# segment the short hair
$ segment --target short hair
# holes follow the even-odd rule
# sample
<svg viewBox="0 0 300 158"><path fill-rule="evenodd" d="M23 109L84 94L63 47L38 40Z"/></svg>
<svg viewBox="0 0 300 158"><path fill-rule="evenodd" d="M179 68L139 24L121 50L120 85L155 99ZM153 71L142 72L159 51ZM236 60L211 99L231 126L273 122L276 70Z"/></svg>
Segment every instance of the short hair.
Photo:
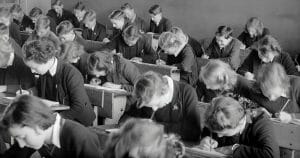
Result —
<svg viewBox="0 0 300 158"><path fill-rule="evenodd" d="M96 12L94 10L90 9L88 9L85 14L83 18L83 22L87 22L91 21L96 20Z"/></svg>
<svg viewBox="0 0 300 158"><path fill-rule="evenodd" d="M275 38L270 35L266 35L257 42L258 51L264 56L266 53L271 51L272 52L276 54L274 55L279 55L282 51L281 47L279 43Z"/></svg>
<svg viewBox="0 0 300 158"><path fill-rule="evenodd" d="M164 32L159 36L158 43L159 47L163 49L164 51L164 49L168 49L173 47L177 47L183 44L184 40L184 39L177 35L171 32Z"/></svg>
<svg viewBox="0 0 300 158"><path fill-rule="evenodd" d="M237 79L237 73L232 69L230 65L220 60L216 59L211 59L206 65L201 68L200 74L199 76L200 80L204 81L207 80L214 80L219 84L220 84L226 89L231 89L236 85Z"/></svg>
<svg viewBox="0 0 300 158"><path fill-rule="evenodd" d="M151 6L149 10L147 11L151 14L156 15L162 13L162 9L158 4L154 4L156 5Z"/></svg>
<svg viewBox="0 0 300 158"><path fill-rule="evenodd" d="M20 5L18 4L13 4L10 9L10 13L22 13L22 9Z"/></svg>
<svg viewBox="0 0 300 158"><path fill-rule="evenodd" d="M131 4L127 3L126 3L121 6L121 10L123 10L130 9L130 10L134 9Z"/></svg>
<svg viewBox="0 0 300 158"><path fill-rule="evenodd" d="M119 130L119 131L111 134L106 144L104 151L104 157L108 157L121 158L134 156L130 154L133 149L139 150L137 152L137 157L162 158L169 158L180 157L184 155L184 145L178 139L178 138L173 135L168 135L164 134L164 127L161 125L152 121L145 119L130 119L125 122ZM151 148L153 150L147 150L147 148Z"/></svg>
<svg viewBox="0 0 300 158"><path fill-rule="evenodd" d="M0 18L11 18L11 16L9 8L5 7L0 7Z"/></svg>
<svg viewBox="0 0 300 158"><path fill-rule="evenodd" d="M23 47L24 59L26 61L30 61L32 60L37 63L42 64L46 63L57 54L57 50L55 45L54 42L47 38L42 38L39 40L35 40L26 42Z"/></svg>
<svg viewBox="0 0 300 158"><path fill-rule="evenodd" d="M112 12L109 16L108 15L109 19L119 20L124 19L125 19L125 15L123 11L119 10L115 10L113 11Z"/></svg>
<svg viewBox="0 0 300 158"><path fill-rule="evenodd" d="M98 51L100 52L95 52L88 57L88 70L89 72L98 71L103 71L103 70L109 73L110 72L112 72L114 68L113 65L114 61L114 57L115 55L107 51Z"/></svg>
<svg viewBox="0 0 300 158"><path fill-rule="evenodd" d="M257 82L260 88L266 90L272 87L276 87L278 86L285 89L289 89L290 85L290 81L288 76L284 68L281 64L275 62L273 63L268 63L261 66L258 71L257 76Z"/></svg>
<svg viewBox="0 0 300 158"><path fill-rule="evenodd" d="M8 35L9 33L9 27L6 25L2 23L0 23L0 36L3 35Z"/></svg>
<svg viewBox="0 0 300 158"><path fill-rule="evenodd" d="M222 25L224 26L219 26L215 34L217 36L223 37L221 36L224 36L227 40L231 35L232 37L233 31L233 29L231 27L227 26Z"/></svg>
<svg viewBox="0 0 300 158"><path fill-rule="evenodd" d="M83 46L80 44L74 41L68 41L66 42L61 45L61 49L60 53L59 58L60 59L64 61L68 62L73 59L79 57L84 54L86 53Z"/></svg>
<svg viewBox="0 0 300 158"><path fill-rule="evenodd" d="M124 39L125 38L130 40L134 40L141 37L141 35L138 27L134 25L128 25L130 26L126 27L122 33Z"/></svg>
<svg viewBox="0 0 300 158"><path fill-rule="evenodd" d="M186 38L187 35L185 34L181 28L177 27L173 27L170 29L170 33L171 32L182 38Z"/></svg>
<svg viewBox="0 0 300 158"><path fill-rule="evenodd" d="M34 9L33 7L29 13L29 17L34 18L38 17L39 15L43 14L42 10L40 8L36 7L34 7Z"/></svg>
<svg viewBox="0 0 300 158"><path fill-rule="evenodd" d="M42 15L37 19L35 26L35 30L37 31L38 30L50 28L50 20L48 16Z"/></svg>
<svg viewBox="0 0 300 158"><path fill-rule="evenodd" d="M54 114L50 107L45 104L42 100L34 96L28 95L22 95L18 97L5 109L1 123L5 130L15 125L26 126L33 128L39 127L44 130L47 129L53 125L56 119Z"/></svg>
<svg viewBox="0 0 300 158"><path fill-rule="evenodd" d="M78 10L82 11L87 9L83 2L81 1L80 1L76 3L74 7L74 10Z"/></svg>
<svg viewBox="0 0 300 158"><path fill-rule="evenodd" d="M167 79L162 76L161 74L153 72L154 71L149 71L142 75L136 82L134 86L133 95L137 98L139 102L136 106L140 107L140 103L147 103L151 100L155 93L156 94L162 94L164 88L168 83L167 84Z"/></svg>
<svg viewBox="0 0 300 158"><path fill-rule="evenodd" d="M56 33L58 36L69 33L74 30L74 26L73 25L70 21L66 20L65 20L61 22L60 23L56 28Z"/></svg>
<svg viewBox="0 0 300 158"><path fill-rule="evenodd" d="M211 101L211 105L208 108L205 114L205 124L210 130L215 131L221 131L225 129L232 129L237 127L242 119L245 117L246 113L245 109L242 106L238 101L230 97L226 97L222 96L220 97L215 98Z"/></svg>
<svg viewBox="0 0 300 158"><path fill-rule="evenodd" d="M50 5L53 6L62 6L64 4L60 1L62 0L54 0L52 4Z"/></svg>
<svg viewBox="0 0 300 158"><path fill-rule="evenodd" d="M245 28L246 32L247 30L248 32L249 28L254 28L256 31L257 35L259 35L259 36L263 34L264 25L263 24L260 19L257 18L259 17L251 17L251 19L250 17L246 23Z"/></svg>

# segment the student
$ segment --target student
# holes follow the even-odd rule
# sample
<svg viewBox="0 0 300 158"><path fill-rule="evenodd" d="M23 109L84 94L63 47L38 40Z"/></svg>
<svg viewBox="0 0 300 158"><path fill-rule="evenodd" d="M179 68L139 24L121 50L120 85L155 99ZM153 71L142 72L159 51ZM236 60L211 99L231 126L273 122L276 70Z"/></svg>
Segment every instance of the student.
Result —
<svg viewBox="0 0 300 158"><path fill-rule="evenodd" d="M33 33L28 37L27 41L38 40L42 38L47 38L54 42L56 49L59 50L60 48L61 43L59 39L50 29L50 21L49 17L42 15L40 15L35 24L35 29Z"/></svg>
<svg viewBox="0 0 300 158"><path fill-rule="evenodd" d="M52 9L49 10L47 14L47 16L51 17L52 18L53 18L56 23L57 26L60 22L61 22L65 20L67 20L71 21L73 25L76 24L76 20L77 22L75 15L73 14L69 11L64 9L64 5L62 4L61 0L55 0L51 5Z"/></svg>
<svg viewBox="0 0 300 158"><path fill-rule="evenodd" d="M162 9L158 4L151 6L149 10L149 13L151 17L150 26L149 32L151 32L155 34L161 34L163 32L169 31L171 29L172 25L170 20L164 17L163 17L162 13Z"/></svg>
<svg viewBox="0 0 300 158"><path fill-rule="evenodd" d="M135 25L139 29L141 33L143 33L147 32L147 25L145 21L143 19L136 15L135 11L131 4L127 3L126 3L121 6L121 10L124 12L126 17L129 21L130 25Z"/></svg>
<svg viewBox="0 0 300 158"><path fill-rule="evenodd" d="M233 69L236 70L240 65L240 59L239 55L240 55L241 42L237 39L231 36L233 31L230 27L226 26L219 26L215 34L215 36L206 51L206 55L211 59L219 59L225 61L225 62L230 64Z"/></svg>
<svg viewBox="0 0 300 158"><path fill-rule="evenodd" d="M84 16L83 20L82 20L85 26L85 27L82 32L82 37L85 39L90 40L103 42L104 41L108 42L108 39L104 39L107 37L106 30L105 26L96 21L96 13L94 10L90 9L88 10L87 10Z"/></svg>
<svg viewBox="0 0 300 158"><path fill-rule="evenodd" d="M22 10L21 6L18 4L14 4L10 9L10 11L12 15L14 20L13 21L17 24L19 25L20 29L20 31L27 31L32 32L32 31L34 28L34 24L30 18L26 15L25 14Z"/></svg>
<svg viewBox="0 0 300 158"><path fill-rule="evenodd" d="M52 41L47 39L41 39L28 42L23 46L24 52L24 60L26 65L31 68L32 72L39 74L40 76L37 81L37 89L39 97L54 101L57 101L61 104L70 106L70 110L61 112L62 116L69 119L74 120L86 126L90 126L95 118L95 115L86 92L84 88L84 84L83 77L77 69L71 65L58 60L55 56L56 54L56 50L54 45Z"/></svg>
<svg viewBox="0 0 300 158"><path fill-rule="evenodd" d="M76 23L74 25L75 28L78 28L83 29L85 27L83 23L83 19L86 13L87 9L87 7L83 4L84 3L80 1L76 3L74 7L73 12L74 14L77 19Z"/></svg>
<svg viewBox="0 0 300 158"><path fill-rule="evenodd" d="M173 158L182 157L184 154L184 146L175 136L171 135L165 135L164 132L163 126L154 122L150 121L146 119L133 119L128 121L120 128L119 132L111 134L106 144L106 148L104 152L104 157L109 158L115 158L136 157L142 158L140 157L157 158Z"/></svg>
<svg viewBox="0 0 300 158"><path fill-rule="evenodd" d="M174 80L167 76L163 76L157 73L151 72L147 72L140 77L137 81L134 86L133 95L137 98L137 102L136 106L132 106L128 111L125 111L124 115L121 121L129 116L133 117L148 118L152 119L157 122L164 125L165 131L167 133L174 133L179 135L183 140L188 141L198 141L201 133L201 125L200 112L197 106L198 102L196 94L194 89L189 85L182 82L178 82Z"/></svg>
<svg viewBox="0 0 300 158"><path fill-rule="evenodd" d="M34 27L36 23L38 18L42 15L43 15L43 13L41 9L37 7L34 7L34 9L33 7L29 13L29 16L34 24ZM50 21L50 30L53 32L57 31L56 30L56 25L57 27L55 20L50 17L48 15L48 17Z"/></svg>
<svg viewBox="0 0 300 158"><path fill-rule="evenodd" d="M151 45L143 34L141 34L137 26L133 25L130 25L124 29L124 31L113 40L104 47L111 50L116 50L116 52L121 54L124 58L134 61L140 62L142 61L148 63L155 63L156 57L156 53L152 47Z"/></svg>
<svg viewBox="0 0 300 158"><path fill-rule="evenodd" d="M5 92L9 93L16 94L16 91L23 89L27 90L28 89L34 87L34 77L30 70L24 63L22 59L22 58L15 54L14 49L11 44L7 41L4 41L0 39L0 92Z"/></svg>
<svg viewBox="0 0 300 158"><path fill-rule="evenodd" d="M171 32L179 36L183 36L181 37L184 38L192 48L194 53L196 57L202 57L205 53L204 54L204 49L202 45L194 38L189 35L184 33L179 27L173 27L170 29L170 33Z"/></svg>
<svg viewBox="0 0 300 158"><path fill-rule="evenodd" d="M12 36L12 40L13 39L20 45L22 44L21 37L19 29L20 31L20 29L18 25L12 21L11 20L11 15L9 9L5 7L0 7L0 23L2 23L9 27L9 34L11 38Z"/></svg>
<svg viewBox="0 0 300 158"><path fill-rule="evenodd" d="M300 118L300 96L299 92L300 86L299 87L300 82L300 78L297 76L288 76L281 64L275 63L269 63L264 65L258 70L257 81L257 86L258 90L253 92L254 93L249 93L249 97L254 101L255 101L268 110L272 114L277 117L284 122L290 122L294 118Z"/></svg>
<svg viewBox="0 0 300 158"><path fill-rule="evenodd" d="M282 64L286 71L288 75L299 75L298 71L297 71L296 67L288 53L283 52L277 40L273 37L269 35L268 35L260 39L257 43L257 49L253 49L246 59L244 61L240 68L239 68L237 72L244 76L248 79L251 80L255 80L259 67L265 63L272 63L276 62Z"/></svg>
<svg viewBox="0 0 300 158"><path fill-rule="evenodd" d="M100 151L100 143L97 135L82 125L74 121L62 118L59 114L55 113L44 103L39 98L29 95L23 95L16 98L6 109L1 122L4 129L10 133L10 134L17 142L2 156L6 158L29 158L37 149L41 156L41 157L45 157L66 158L64 157L81 158L85 157L92 158L98 158L102 157L102 153Z"/></svg>
<svg viewBox="0 0 300 158"><path fill-rule="evenodd" d="M247 22L245 26L245 30L238 36L238 39L244 44L246 48L251 47L254 43L258 41L265 36L270 34L269 29L265 28L262 22L256 17L251 17Z"/></svg>
<svg viewBox="0 0 300 158"><path fill-rule="evenodd" d="M201 141L199 147L205 150L212 150L226 154L232 155L235 158L250 158L254 157L259 158L279 158L279 149L274 133L273 125L267 116L263 113L255 115L255 114L246 111L237 101L232 98L228 97L219 97L214 99L205 114L205 118L206 126L202 134L203 139Z"/></svg>
<svg viewBox="0 0 300 158"><path fill-rule="evenodd" d="M92 53L98 50L100 50L102 49L104 44L102 42L96 41L86 40L84 39L74 31L74 29L73 24L69 21L65 20L67 21L63 21L57 26L56 33L60 39L62 43L69 41L74 41L82 45L83 45L84 49L89 53Z"/></svg>
<svg viewBox="0 0 300 158"><path fill-rule="evenodd" d="M20 48L19 44L17 44L15 40L10 37L9 32L9 27L6 25L2 23L0 23L0 39L4 41L9 42L14 51L14 53L20 57L24 56L23 55L21 47Z"/></svg>
<svg viewBox="0 0 300 158"><path fill-rule="evenodd" d="M158 42L159 47L168 55L166 64L169 65L173 65L177 67L180 71L180 80L185 82L193 86L194 86L195 83L198 77L198 73L195 54L194 54L193 50L186 39L173 33L169 32L165 32L160 35Z"/></svg>
<svg viewBox="0 0 300 158"><path fill-rule="evenodd" d="M124 12L120 10L114 10L114 12L113 10L109 16L108 16L113 27L114 28L112 36L111 35L110 40L114 40L118 35L122 34L122 32L126 27L130 25L130 24L127 18L126 17Z"/></svg>

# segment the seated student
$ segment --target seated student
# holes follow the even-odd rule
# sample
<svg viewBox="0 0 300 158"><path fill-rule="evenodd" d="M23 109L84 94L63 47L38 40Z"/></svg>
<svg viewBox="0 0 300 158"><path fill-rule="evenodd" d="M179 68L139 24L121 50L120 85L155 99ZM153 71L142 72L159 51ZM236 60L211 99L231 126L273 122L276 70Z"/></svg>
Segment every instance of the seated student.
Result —
<svg viewBox="0 0 300 158"><path fill-rule="evenodd" d="M34 7L34 9L33 7L29 13L29 16L34 24L35 27L38 18L42 15L43 15L43 13L41 9L37 7ZM56 32L56 25L57 27L56 23L53 18L52 18L48 16L48 17L50 21L50 29L52 32Z"/></svg>
<svg viewBox="0 0 300 158"><path fill-rule="evenodd" d="M18 25L12 21L11 20L11 15L9 9L5 7L1 6L0 9L0 23L2 23L9 27L9 34L11 38L12 36L12 40L13 39L20 45L22 44L21 37L19 29L20 31L20 29Z"/></svg>
<svg viewBox="0 0 300 158"><path fill-rule="evenodd" d="M238 36L238 39L244 44L246 48L251 47L254 43L258 41L265 36L270 34L269 31L269 29L265 28L262 22L256 17L251 17L247 22L245 26L245 30Z"/></svg>
<svg viewBox="0 0 300 158"><path fill-rule="evenodd" d="M194 86L195 83L198 77L198 73L195 54L194 54L193 50L186 39L173 33L169 32L165 32L160 35L158 42L159 47L167 54L168 54L166 64L169 65L175 65L180 71L180 80L185 82L193 86Z"/></svg>
<svg viewBox="0 0 300 158"><path fill-rule="evenodd" d="M184 33L179 27L173 27L170 29L170 33L171 32L179 36L183 36L181 37L184 38L192 48L194 53L196 57L201 57L205 54L203 46L194 38L189 35Z"/></svg>
<svg viewBox="0 0 300 158"><path fill-rule="evenodd" d="M74 29L73 24L69 21L65 20L67 21L63 21L57 26L56 33L60 39L62 43L69 41L75 41L80 44L83 45L85 50L89 53L91 53L95 51L100 50L103 48L103 43L98 41L84 40L86 39L84 39L74 31Z"/></svg>
<svg viewBox="0 0 300 158"><path fill-rule="evenodd" d="M16 98L6 109L1 122L3 127L17 142L2 156L6 158L29 158L37 149L41 156L44 157L67 158L65 157L80 158L86 157L91 158L99 158L103 156L100 150L100 143L97 134L80 124L71 120L65 119L60 116L60 114L55 113L44 103L39 98L29 95L23 95Z"/></svg>
<svg viewBox="0 0 300 158"><path fill-rule="evenodd" d="M60 48L61 43L59 39L50 29L50 21L49 17L42 15L40 15L35 24L35 29L33 33L28 37L27 41L38 40L42 38L47 38L54 42L56 49L59 50Z"/></svg>
<svg viewBox="0 0 300 158"><path fill-rule="evenodd" d="M240 54L241 42L237 39L231 36L233 31L230 27L226 26L219 26L216 33L215 32L215 37L210 44L206 51L206 55L211 59L219 59L225 61L225 62L230 64L232 68L236 70L240 65Z"/></svg>
<svg viewBox="0 0 300 158"><path fill-rule="evenodd" d="M56 54L56 50L53 42L47 39L41 39L28 42L23 46L24 52L24 60L26 65L31 68L32 72L36 73L40 75L37 81L37 89L39 97L54 101L58 101L61 105L62 104L70 106L70 110L65 111L61 112L63 117L77 121L82 124L86 126L90 126L95 118L95 114L91 105L89 99L85 90L84 85L83 77L77 69L71 65L58 60L55 56Z"/></svg>
<svg viewBox="0 0 300 158"><path fill-rule="evenodd" d="M228 97L218 97L213 100L211 104L208 108L205 115L206 129L205 127L202 135L202 139L199 146L201 148L204 150L212 150L233 156L235 158L250 158L254 157L259 158L279 158L279 149L274 133L273 125L267 116L263 113L257 114L251 113L245 110L237 101L232 98Z"/></svg>
<svg viewBox="0 0 300 158"><path fill-rule="evenodd" d="M96 41L100 41L100 42L104 41L108 41L108 39L104 40L107 37L106 30L105 26L96 21L96 13L94 10L90 9L88 10L87 10L85 14L83 20L83 24L84 22L85 27L82 32L82 36L84 39Z"/></svg>
<svg viewBox="0 0 300 158"><path fill-rule="evenodd" d="M151 72L147 72L140 77L135 84L133 94L137 99L137 106L131 106L129 110L125 112L123 118L121 118L121 121L128 117L132 117L149 118L154 120L159 123L163 124L165 129L166 133L174 133L179 135L183 140L190 141L198 141L201 133L201 125L200 112L197 106L198 102L195 90L190 85L180 82L175 81L168 76L163 76L157 73Z"/></svg>
<svg viewBox="0 0 300 158"><path fill-rule="evenodd" d="M112 22L113 29L114 27L113 33L110 38L110 40L112 40L118 36L118 35L122 34L122 32L126 27L130 25L130 23L126 17L124 12L120 10L115 10L108 16L110 20L111 24Z"/></svg>
<svg viewBox="0 0 300 158"><path fill-rule="evenodd" d="M126 17L129 21L130 25L135 25L139 29L141 33L143 33L147 32L147 25L145 21L143 19L136 15L135 11L131 4L127 3L126 3L121 6L121 10L124 12Z"/></svg>
<svg viewBox="0 0 300 158"><path fill-rule="evenodd" d="M281 64L275 63L270 63L265 65L264 65L258 70L257 81L257 86L258 90L251 93L249 93L249 97L254 101L255 101L268 110L272 114L279 118L282 122L290 122L294 118L300 118L300 96L299 92L300 86L300 78L297 76L292 76L294 75L288 76Z"/></svg>
<svg viewBox="0 0 300 158"><path fill-rule="evenodd" d="M140 33L138 27L134 25L129 25L131 26L126 27L123 32L105 46L105 48L112 50L116 50L116 52L121 54L124 58L138 62L141 61L148 63L155 63L156 57L156 53L144 35Z"/></svg>
<svg viewBox="0 0 300 158"><path fill-rule="evenodd" d="M253 49L252 51L244 61L240 68L239 68L237 72L244 76L248 79L251 80L255 80L259 67L265 63L272 63L276 62L283 65L284 68L288 75L299 75L299 74L293 61L289 55L288 53L283 52L277 40L268 34L257 42L257 49Z"/></svg>
<svg viewBox="0 0 300 158"><path fill-rule="evenodd" d="M14 51L14 53L20 57L24 56L23 55L21 47L20 48L19 44L17 44L15 40L10 37L9 32L9 27L6 25L2 23L0 23L0 39L2 40L10 43Z"/></svg>
<svg viewBox="0 0 300 158"><path fill-rule="evenodd" d="M111 134L106 144L106 148L104 152L104 157L109 158L117 158L134 157L139 158L143 157L152 158L177 158L181 157L185 154L184 151L184 145L176 137L172 135L168 135L164 134L163 126L152 121L145 119L133 119L127 121L121 128L118 132Z"/></svg>
<svg viewBox="0 0 300 158"><path fill-rule="evenodd" d="M69 20L73 25L76 24L76 20L77 22L75 15L70 12L71 11L66 10L63 8L64 6L61 1L62 0L54 0L52 4L51 5L52 9L49 10L47 14L47 16L48 16L54 19L54 20L57 26L60 22L61 22L65 20Z"/></svg>
<svg viewBox="0 0 300 158"><path fill-rule="evenodd" d="M11 44L7 41L4 41L0 39L0 92L6 92L16 94L16 91L22 89L28 89L34 87L34 77L30 70L24 63L21 57L15 54L14 49Z"/></svg>
<svg viewBox="0 0 300 158"><path fill-rule="evenodd" d="M73 12L74 14L77 19L76 23L74 25L75 28L78 28L83 29L85 27L83 23L83 19L85 15L87 8L83 3L83 2L80 1L76 3L74 7Z"/></svg>
<svg viewBox="0 0 300 158"><path fill-rule="evenodd" d="M28 31L32 32L32 31L34 28L34 24L31 19L31 18L26 15L22 10L21 6L18 4L14 4L10 9L10 11L13 17L13 21L17 24L19 25L20 29L20 31Z"/></svg>
<svg viewBox="0 0 300 158"><path fill-rule="evenodd" d="M163 17L162 13L162 9L158 4L151 6L149 10L149 13L151 17L150 26L149 32L151 32L158 35L162 33L170 30L172 26L171 21L168 19L164 17Z"/></svg>

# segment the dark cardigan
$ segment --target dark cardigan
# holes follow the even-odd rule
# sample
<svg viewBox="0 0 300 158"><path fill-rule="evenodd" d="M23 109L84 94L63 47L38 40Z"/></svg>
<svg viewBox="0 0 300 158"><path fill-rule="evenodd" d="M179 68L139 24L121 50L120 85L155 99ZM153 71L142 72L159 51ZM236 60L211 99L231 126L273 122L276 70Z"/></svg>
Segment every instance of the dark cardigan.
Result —
<svg viewBox="0 0 300 158"><path fill-rule="evenodd" d="M240 52L241 42L235 38L232 39L232 40L225 48L221 49L220 48L216 41L216 38L214 38L207 49L206 52L210 59L219 59L231 65L232 68L236 70L240 65Z"/></svg>
<svg viewBox="0 0 300 158"><path fill-rule="evenodd" d="M57 26L58 24L59 26L59 23L65 20L71 21L70 22L74 25L72 26L76 25L77 19L74 14L67 10L63 9L62 14L62 16L58 16L58 15L55 11L54 9L50 9L47 14L47 16L51 17L55 22Z"/></svg>
<svg viewBox="0 0 300 158"><path fill-rule="evenodd" d="M95 114L92 107L84 87L84 83L83 78L79 71L76 68L69 64L58 61L56 75L50 79L47 76L47 74L40 76L37 82L38 96L42 98L53 100L53 95L57 98L53 101L57 101L61 104L70 106L70 110L65 111L61 112L61 115L66 118L77 121L86 126L90 126L95 118ZM53 88L54 92L50 92L46 90L47 84L54 83L56 88Z"/></svg>
<svg viewBox="0 0 300 158"><path fill-rule="evenodd" d="M94 41L98 41L102 42L104 38L106 38L107 37L106 30L105 26L97 22L96 23L94 30L88 29L90 28L84 27L84 28L82 32L82 37L85 39Z"/></svg>
<svg viewBox="0 0 300 158"><path fill-rule="evenodd" d="M236 158L279 158L279 147L276 140L272 123L267 116L261 114L255 117L254 117L247 121L245 128L242 133L231 137L218 137L214 132L212 136L218 143L218 147L227 146L236 144L236 143L241 145L236 148L233 153L233 157ZM210 136L209 129L205 128L201 137Z"/></svg>
<svg viewBox="0 0 300 158"><path fill-rule="evenodd" d="M22 88L23 89L28 89L34 87L34 80L35 80L33 75L31 72L30 68L26 66L22 59L18 56L16 55L14 56L13 65L10 66L6 68L0 68L0 85L7 85L7 92L16 94L14 93L21 87L19 87L21 84Z"/></svg>
<svg viewBox="0 0 300 158"><path fill-rule="evenodd" d="M156 34L160 34L164 32L169 31L171 29L172 25L170 20L164 17L162 17L161 22L160 20L158 27L151 19L150 23L150 27L149 32L152 32Z"/></svg>
<svg viewBox="0 0 300 158"><path fill-rule="evenodd" d="M244 31L238 36L238 38L246 47L247 48L251 46L256 42L265 36L270 34L269 29L265 28L264 27L262 35L255 37L251 38L250 34L248 32Z"/></svg>
<svg viewBox="0 0 300 158"><path fill-rule="evenodd" d="M247 72L251 72L252 73L256 76L257 72L259 69L262 64L263 66L263 63L259 57L258 55L258 51L256 50L252 50L252 51L244 61L240 68L236 71L240 74L243 75ZM282 65L285 69L285 70L288 75L299 75L299 74L293 61L288 53L283 52L274 58L272 62L276 62Z"/></svg>
<svg viewBox="0 0 300 158"><path fill-rule="evenodd" d="M196 57L201 57L204 53L204 49L202 45L194 38L190 36L188 36L188 44L191 46Z"/></svg>
<svg viewBox="0 0 300 158"><path fill-rule="evenodd" d="M153 118L155 121L164 125L166 133L174 133L179 135L183 140L192 141L198 141L201 133L200 112L197 108L198 100L194 89L189 85L182 82L173 81L174 89L173 97L171 102L162 108L158 109L155 113ZM152 114L153 110L149 108L145 107L139 109L135 106L131 106L131 108L124 114L134 117L146 118L150 118Z"/></svg>

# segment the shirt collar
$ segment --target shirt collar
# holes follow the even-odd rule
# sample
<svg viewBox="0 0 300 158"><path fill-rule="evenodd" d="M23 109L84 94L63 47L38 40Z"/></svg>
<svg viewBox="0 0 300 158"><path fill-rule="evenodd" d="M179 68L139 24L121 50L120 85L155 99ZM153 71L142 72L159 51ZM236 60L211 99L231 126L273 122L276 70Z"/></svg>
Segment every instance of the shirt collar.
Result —
<svg viewBox="0 0 300 158"><path fill-rule="evenodd" d="M10 53L10 56L8 60L7 67L8 67L13 65L14 57L15 57L14 53Z"/></svg>
<svg viewBox="0 0 300 158"><path fill-rule="evenodd" d="M164 96L163 103L164 105L168 104L172 101L174 90L174 88L173 79L168 76L164 76L165 79L166 77L168 84L169 89L168 91Z"/></svg>
<svg viewBox="0 0 300 158"><path fill-rule="evenodd" d="M56 114L56 118L55 122L53 126L52 137L51 137L52 139L51 140L52 144L59 148L61 148L60 141L60 129L62 128L61 125L61 119L62 119L60 115L58 114Z"/></svg>
<svg viewBox="0 0 300 158"><path fill-rule="evenodd" d="M54 58L54 62L50 69L49 70L50 75L53 76L56 74L57 69L57 65L58 63L56 58Z"/></svg>

